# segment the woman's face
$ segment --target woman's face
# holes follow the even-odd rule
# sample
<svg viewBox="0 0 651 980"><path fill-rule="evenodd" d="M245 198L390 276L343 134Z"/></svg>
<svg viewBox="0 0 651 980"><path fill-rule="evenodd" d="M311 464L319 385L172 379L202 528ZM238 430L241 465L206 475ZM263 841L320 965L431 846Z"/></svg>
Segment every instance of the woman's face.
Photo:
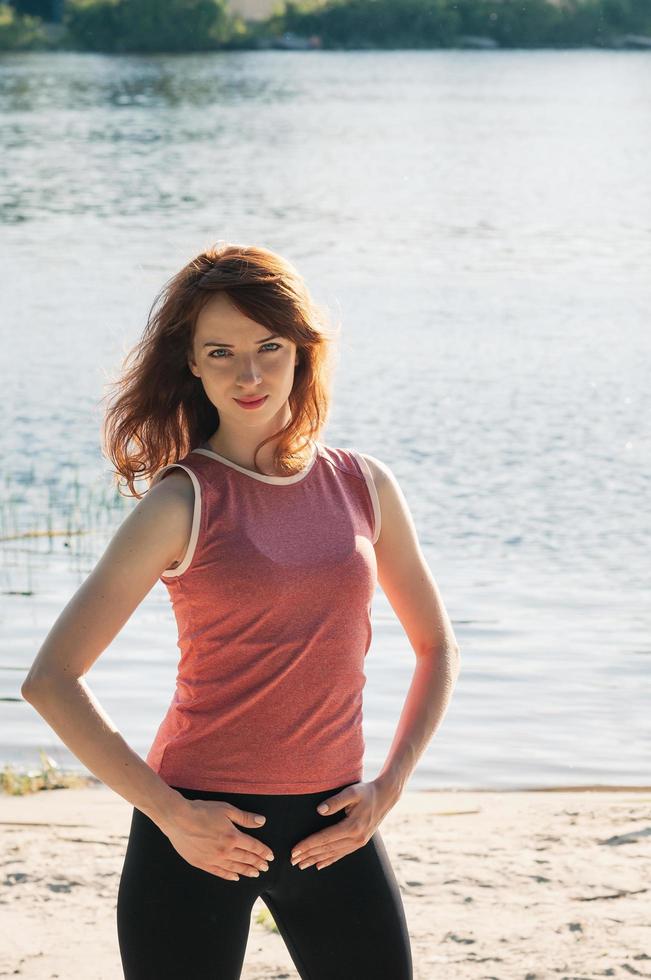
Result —
<svg viewBox="0 0 651 980"><path fill-rule="evenodd" d="M261 422L269 423L284 409L293 386L297 348L295 343L282 336L273 336L274 331L250 319L232 304L225 293L217 293L203 308L198 316L189 366L193 374L202 380L207 396L219 413L221 422L230 419L238 424L257 425ZM241 406L236 399L260 398L265 396L265 400L260 406L248 409Z"/></svg>

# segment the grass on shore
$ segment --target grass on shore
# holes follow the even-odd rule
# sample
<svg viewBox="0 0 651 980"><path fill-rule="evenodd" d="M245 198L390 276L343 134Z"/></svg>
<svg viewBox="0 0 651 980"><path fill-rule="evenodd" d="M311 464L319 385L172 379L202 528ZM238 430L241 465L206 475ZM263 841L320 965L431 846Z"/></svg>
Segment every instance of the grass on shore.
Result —
<svg viewBox="0 0 651 980"><path fill-rule="evenodd" d="M42 766L36 770L21 771L10 765L5 765L0 772L0 792L8 795L19 796L25 795L43 790L85 788L91 786L96 786L98 781L93 777L88 777L80 773L63 771L43 750L39 750Z"/></svg>

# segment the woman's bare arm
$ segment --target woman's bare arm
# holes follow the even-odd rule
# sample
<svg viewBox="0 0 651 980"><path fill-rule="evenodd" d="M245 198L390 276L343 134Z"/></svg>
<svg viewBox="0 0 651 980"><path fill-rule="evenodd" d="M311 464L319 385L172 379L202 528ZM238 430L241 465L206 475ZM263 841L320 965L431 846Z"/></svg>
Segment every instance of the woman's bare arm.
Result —
<svg viewBox="0 0 651 980"><path fill-rule="evenodd" d="M374 457L365 455L378 492L381 515L380 534L375 546L379 583L406 633L416 657L416 666L388 756L376 781L392 801L399 799L414 767L441 723L447 710L460 669L460 651L451 623L436 583L420 547L414 522L406 499L391 469Z"/></svg>
<svg viewBox="0 0 651 980"><path fill-rule="evenodd" d="M122 628L165 570L183 558L189 542L195 493L190 478L184 471L173 469L141 499L116 532L98 563L65 607L47 635L21 688L22 696L32 704L77 758L104 783L162 827L185 799L168 786L127 743L89 689L84 676Z"/></svg>

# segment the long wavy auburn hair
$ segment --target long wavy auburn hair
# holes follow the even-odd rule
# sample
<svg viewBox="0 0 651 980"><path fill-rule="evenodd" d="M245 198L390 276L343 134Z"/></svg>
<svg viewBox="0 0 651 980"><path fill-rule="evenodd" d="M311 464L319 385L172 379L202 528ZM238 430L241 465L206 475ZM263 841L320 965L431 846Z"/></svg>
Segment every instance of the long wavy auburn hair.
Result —
<svg viewBox="0 0 651 980"><path fill-rule="evenodd" d="M121 477L125 480L132 497L145 496L134 488L136 479L151 480L160 467L178 460L208 439L219 427L219 413L207 397L201 380L191 372L188 363L199 313L212 296L221 290L244 315L298 345L294 384L288 400L292 418L282 429L257 444L253 462L264 444L279 437L272 465L284 475L292 475L304 468L311 455L310 440L318 440L328 415L334 363L334 344L341 326L332 324L325 309L314 301L301 275L289 261L263 247L219 243L192 259L164 285L152 304L141 340L127 354L118 379L107 384L114 390L103 397L110 400L102 427L102 450L115 468L114 479L121 494Z"/></svg>

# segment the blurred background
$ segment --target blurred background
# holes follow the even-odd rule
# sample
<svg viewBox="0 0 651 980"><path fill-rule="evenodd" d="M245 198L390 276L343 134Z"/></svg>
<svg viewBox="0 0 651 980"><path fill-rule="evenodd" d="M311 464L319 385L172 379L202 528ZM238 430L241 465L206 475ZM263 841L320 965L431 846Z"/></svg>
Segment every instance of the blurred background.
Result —
<svg viewBox="0 0 651 980"><path fill-rule="evenodd" d="M84 769L20 693L21 683L51 625L93 566L134 502L118 495L100 449L101 399L143 329L152 300L165 281L196 253L219 240L268 246L294 263L343 329L326 443L372 453L392 467L410 504L423 548L461 644L461 673L448 713L413 774L408 788L521 788L590 785L645 785L649 782L650 490L651 16L649 5L620 2L515 5L508 0L408 0L270 5L262 0L0 4L0 200L2 287L0 441L0 764L34 767L41 752L65 769ZM158 583L87 677L91 688L133 749L145 755L174 692L177 631L166 589ZM388 752L415 663L407 638L382 592L377 590L365 693L366 779L377 775Z"/></svg>

